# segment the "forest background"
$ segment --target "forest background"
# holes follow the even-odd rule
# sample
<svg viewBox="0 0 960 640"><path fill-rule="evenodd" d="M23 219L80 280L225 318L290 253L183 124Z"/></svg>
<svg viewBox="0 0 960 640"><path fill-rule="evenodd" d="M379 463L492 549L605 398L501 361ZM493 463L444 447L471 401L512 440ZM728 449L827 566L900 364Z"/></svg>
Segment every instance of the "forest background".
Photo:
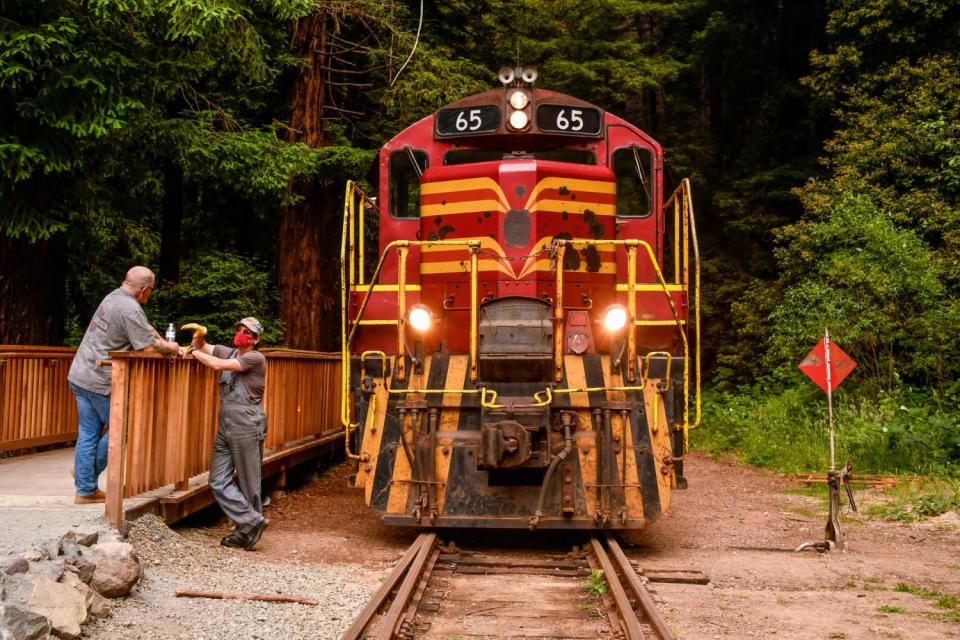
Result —
<svg viewBox="0 0 960 640"><path fill-rule="evenodd" d="M953 0L354 0L0 0L0 344L77 344L95 307L131 264L147 264L159 273L160 286L145 309L157 327L197 320L212 327L215 339L224 339L234 319L255 312L267 326L267 343L336 351L340 212L345 180L364 179L382 141L449 101L497 86L496 69L519 62L539 66L539 86L570 93L624 117L659 139L667 153L669 183L691 176L703 259L704 429L693 438L699 448L738 451L747 461L788 470L819 470L827 464L824 396L795 366L829 326L833 338L860 363L837 396L839 450L862 470L924 472L960 478L960 303L960 5ZM957 506L957 483L943 504Z"/></svg>

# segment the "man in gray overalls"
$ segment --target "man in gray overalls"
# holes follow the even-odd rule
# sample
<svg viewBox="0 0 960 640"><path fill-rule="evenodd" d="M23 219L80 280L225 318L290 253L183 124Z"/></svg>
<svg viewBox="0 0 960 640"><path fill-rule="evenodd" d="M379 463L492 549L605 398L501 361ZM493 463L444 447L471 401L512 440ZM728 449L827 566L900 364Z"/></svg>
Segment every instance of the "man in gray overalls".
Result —
<svg viewBox="0 0 960 640"><path fill-rule="evenodd" d="M221 372L220 383L221 404L216 441L212 453L208 484L223 512L235 523L235 529L221 540L222 545L250 550L257 544L270 521L262 515L262 505L260 493L262 456L266 427L266 418L262 404L265 385L266 359L256 348L264 331L262 324L255 318L248 317L235 324L234 348L206 343L202 335L194 334L191 353L204 365Z"/></svg>

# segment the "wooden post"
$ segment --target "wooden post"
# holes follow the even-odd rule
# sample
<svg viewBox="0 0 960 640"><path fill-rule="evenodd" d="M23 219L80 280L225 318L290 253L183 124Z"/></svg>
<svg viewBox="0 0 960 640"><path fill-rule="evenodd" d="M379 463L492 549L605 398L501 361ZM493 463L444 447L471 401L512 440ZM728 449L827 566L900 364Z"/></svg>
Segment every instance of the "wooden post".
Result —
<svg viewBox="0 0 960 640"><path fill-rule="evenodd" d="M124 520L124 512L123 505L127 424L127 405L129 365L124 359L113 360L110 412L108 459L107 497L105 507L105 519L121 533Z"/></svg>

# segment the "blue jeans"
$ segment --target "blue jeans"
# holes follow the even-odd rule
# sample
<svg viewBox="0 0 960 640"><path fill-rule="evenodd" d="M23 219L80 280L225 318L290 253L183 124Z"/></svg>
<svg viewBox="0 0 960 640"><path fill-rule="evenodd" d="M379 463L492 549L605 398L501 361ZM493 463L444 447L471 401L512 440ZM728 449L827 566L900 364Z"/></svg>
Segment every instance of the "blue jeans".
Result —
<svg viewBox="0 0 960 640"><path fill-rule="evenodd" d="M110 396L91 392L70 382L69 384L77 400L79 419L78 437L75 449L75 478L76 494L82 496L90 496L98 491L98 477L107 466L108 442L108 434L101 435L102 426L109 425Z"/></svg>

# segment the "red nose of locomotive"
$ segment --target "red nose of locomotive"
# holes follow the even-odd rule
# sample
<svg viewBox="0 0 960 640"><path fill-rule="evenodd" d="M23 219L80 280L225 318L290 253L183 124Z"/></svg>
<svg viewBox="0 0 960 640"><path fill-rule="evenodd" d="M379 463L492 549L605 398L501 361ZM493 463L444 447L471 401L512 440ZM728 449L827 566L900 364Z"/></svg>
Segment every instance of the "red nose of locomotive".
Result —
<svg viewBox="0 0 960 640"><path fill-rule="evenodd" d="M493 361L507 362L522 354L530 378L547 379L552 372L536 363L551 358L552 342L551 310L556 299L556 279L551 265L556 256L552 251L555 239L615 239L615 175L607 168L535 159L522 153L512 153L497 161L430 168L423 174L421 188L421 237L426 240L478 239L480 243L478 287L481 298L480 361L488 376L498 377ZM443 309L444 330L434 339L445 340L453 351L468 349L469 266L463 250L442 245L424 248L420 266L421 300L433 309ZM616 267L614 248L590 245L582 249L567 247L563 257L567 294L573 289L578 298L564 307L580 319L581 329L578 345L582 351L592 345L591 310L595 303L602 309L614 290Z"/></svg>

